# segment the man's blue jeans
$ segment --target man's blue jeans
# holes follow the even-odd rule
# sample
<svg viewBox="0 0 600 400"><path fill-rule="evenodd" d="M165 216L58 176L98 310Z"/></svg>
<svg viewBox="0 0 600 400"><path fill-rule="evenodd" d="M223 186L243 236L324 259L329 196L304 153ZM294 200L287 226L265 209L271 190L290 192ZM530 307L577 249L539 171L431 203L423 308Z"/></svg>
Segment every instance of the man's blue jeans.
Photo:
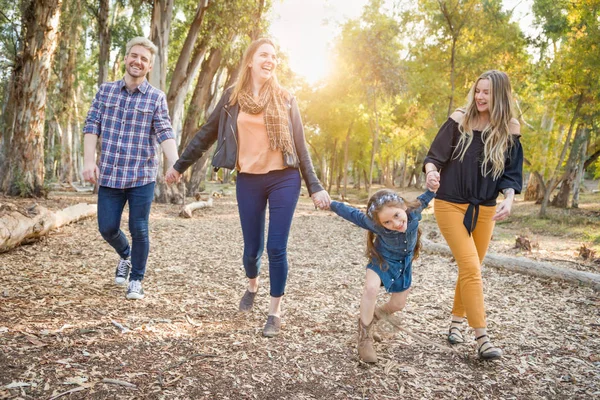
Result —
<svg viewBox="0 0 600 400"><path fill-rule="evenodd" d="M151 205L153 201L155 182L142 186L124 189L118 189L100 186L98 193L98 220L99 230L103 238L114 248L121 258L131 257L132 266L129 280L143 280L149 251L149 233L148 224ZM121 230L120 226L123 209L127 202L129 206L129 226L132 242L131 247L125 235Z"/></svg>
<svg viewBox="0 0 600 400"><path fill-rule="evenodd" d="M244 241L243 263L247 277L251 279L255 278L259 275L264 245L265 220L267 202L269 206L269 225L267 243L267 251L269 262L270 286L270 296L275 297L280 297L284 294L288 273L287 244L293 216L299 196L301 183L299 169L289 168L282 170L272 171L266 174L256 174L238 173L236 188L238 206Z"/></svg>

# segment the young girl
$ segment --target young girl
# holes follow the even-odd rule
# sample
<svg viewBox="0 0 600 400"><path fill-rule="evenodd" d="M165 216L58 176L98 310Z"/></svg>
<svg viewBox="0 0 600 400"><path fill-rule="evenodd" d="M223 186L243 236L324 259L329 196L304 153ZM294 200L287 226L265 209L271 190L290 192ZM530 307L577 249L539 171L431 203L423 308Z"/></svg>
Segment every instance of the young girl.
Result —
<svg viewBox="0 0 600 400"><path fill-rule="evenodd" d="M365 284L360 306L360 314L358 324L358 351L360 359L365 362L373 363L377 362L377 357L373 344L373 329L378 320L404 308L412 279L412 261L418 257L420 246L420 230L418 226L422 211L436 195L429 189L414 201L407 201L393 191L386 189L377 191L369 200L366 214L357 209L336 201L331 202L330 209L343 218L367 230L367 254L369 262L366 268ZM387 303L375 309L377 295L381 284L392 296ZM435 185L430 189L437 190Z"/></svg>

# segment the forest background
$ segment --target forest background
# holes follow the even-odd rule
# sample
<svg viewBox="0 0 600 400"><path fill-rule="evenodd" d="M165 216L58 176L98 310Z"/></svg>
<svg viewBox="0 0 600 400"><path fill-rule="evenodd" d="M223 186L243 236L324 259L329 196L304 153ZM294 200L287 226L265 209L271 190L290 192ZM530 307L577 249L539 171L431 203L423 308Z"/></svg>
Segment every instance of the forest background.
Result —
<svg viewBox="0 0 600 400"><path fill-rule="evenodd" d="M423 186L422 161L435 134L454 109L463 105L470 85L485 69L506 70L512 81L524 145L527 187L523 198L540 203L539 216L545 216L548 205L564 208L578 207L581 181L600 177L599 97L600 93L600 0L532 0L533 29L525 32L501 0L370 0L359 17L341 22L335 40L330 44L332 68L328 77L312 84L290 70L285 53L280 53L279 79L299 99L309 144L319 177L330 192L346 197L349 190L368 192L374 183L392 187ZM149 36L160 52L149 80L166 93L170 114L181 152L211 112L223 89L236 82L242 53L252 39L269 35L273 5L271 0L190 1L180 0L0 0L0 187L7 195L43 196L55 185L82 185L82 123L100 83L122 78L125 43L135 35ZM203 189L206 178L229 181L229 171L220 171L217 177L208 167L211 150L185 175L185 183L171 190L158 179L157 201L181 201L173 192L193 193Z"/></svg>
<svg viewBox="0 0 600 400"><path fill-rule="evenodd" d="M208 166L212 151L193 167L179 186L157 185L157 202L182 202L182 195L207 191L215 205L196 211L194 218L179 218L179 206L155 203L151 217L152 241L144 302L123 302L123 289L113 286L114 253L98 233L93 217L66 225L46 238L0 248L0 398L167 399L314 399L599 398L600 390L599 258L574 249L584 241L600 255L600 132L600 0L530 0L532 23L529 27L501 0L368 0L360 16L340 22L330 46L331 71L323 80L309 82L290 69L289 55L280 51L279 79L298 99L313 160L320 178L335 199L343 198L360 207L370 192L381 186L400 188L404 196L418 195L423 185L422 161L436 133L454 109L464 105L469 86L485 69L501 69L511 76L525 154L526 189L518 197L510 219L497 225L482 274L492 338L506 353L501 362L479 362L474 340L457 348L447 347L447 323L457 273L449 252L438 254L443 241L430 209L423 218L426 256L416 262L410 304L400 318L404 331L383 324L378 366L364 367L356 357L354 333L364 275L364 233L331 213L315 210L308 196L301 196L291 230L289 291L286 295L283 335L276 340L261 338L268 294L263 288L254 314L240 315L236 303L246 284L240 258L242 238L231 171L214 172ZM53 228L63 211L81 206L94 210L95 197L82 180L82 126L99 84L122 78L126 42L136 35L150 36L161 52L148 80L165 92L180 152L212 111L222 91L237 79L241 54L253 38L271 35L277 2L268 0L0 0L0 206L0 222L27 221L34 231ZM534 233L531 242L515 249L515 233ZM513 273L537 271L554 267L541 279ZM588 279L564 280L567 273Z"/></svg>

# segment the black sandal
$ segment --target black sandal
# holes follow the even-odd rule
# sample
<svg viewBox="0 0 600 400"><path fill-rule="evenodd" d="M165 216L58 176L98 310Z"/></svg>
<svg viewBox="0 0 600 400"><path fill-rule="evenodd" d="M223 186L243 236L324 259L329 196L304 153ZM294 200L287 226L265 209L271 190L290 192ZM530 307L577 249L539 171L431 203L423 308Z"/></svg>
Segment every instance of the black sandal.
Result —
<svg viewBox="0 0 600 400"><path fill-rule="evenodd" d="M494 346L489 339L489 336L486 334L480 336L475 339L476 341L482 338L486 337L488 339L478 347L478 355L480 359L485 360L493 360L498 359L502 357L502 350ZM487 344L488 346L484 350L483 347Z"/></svg>
<svg viewBox="0 0 600 400"><path fill-rule="evenodd" d="M451 326L448 333L447 339L449 343L453 345L456 344L460 344L465 342L464 338L460 329L458 326L452 326L455 324L462 324L463 321L456 321L452 320L451 322Z"/></svg>

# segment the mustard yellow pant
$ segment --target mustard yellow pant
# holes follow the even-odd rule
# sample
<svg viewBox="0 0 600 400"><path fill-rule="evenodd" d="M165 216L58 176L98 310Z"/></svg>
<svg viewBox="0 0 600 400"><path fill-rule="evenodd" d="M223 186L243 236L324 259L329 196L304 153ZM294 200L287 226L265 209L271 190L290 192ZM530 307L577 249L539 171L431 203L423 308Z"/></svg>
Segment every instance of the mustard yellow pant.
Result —
<svg viewBox="0 0 600 400"><path fill-rule="evenodd" d="M486 328L483 288L481 274L481 265L489 245L495 223L492 219L495 213L495 206L480 206L476 226L470 237L463 223L468 204L458 204L436 199L434 203L434 213L439 228L450 248L458 266L458 277L456 285L452 314L458 317L466 317L471 328Z"/></svg>

